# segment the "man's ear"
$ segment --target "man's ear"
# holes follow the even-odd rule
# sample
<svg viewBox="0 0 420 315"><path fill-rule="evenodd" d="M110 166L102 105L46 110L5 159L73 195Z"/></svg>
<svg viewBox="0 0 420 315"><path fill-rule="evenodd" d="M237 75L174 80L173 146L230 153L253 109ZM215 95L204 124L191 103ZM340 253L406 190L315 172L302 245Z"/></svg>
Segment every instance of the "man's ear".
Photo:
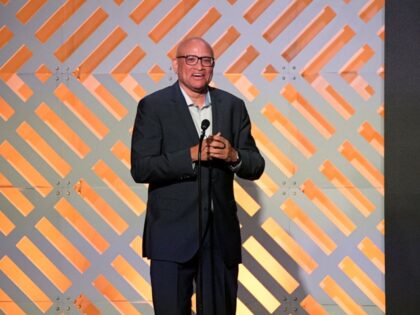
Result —
<svg viewBox="0 0 420 315"><path fill-rule="evenodd" d="M176 58L175 57L172 61L172 68L173 70L177 75L178 71L178 59Z"/></svg>

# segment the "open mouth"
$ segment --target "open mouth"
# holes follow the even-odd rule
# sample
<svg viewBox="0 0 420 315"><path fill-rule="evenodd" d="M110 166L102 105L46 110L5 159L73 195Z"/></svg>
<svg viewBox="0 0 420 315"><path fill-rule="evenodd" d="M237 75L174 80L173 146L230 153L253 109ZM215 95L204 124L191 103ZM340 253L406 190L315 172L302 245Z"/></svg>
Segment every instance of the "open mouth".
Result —
<svg viewBox="0 0 420 315"><path fill-rule="evenodd" d="M195 78L199 79L204 78L204 74L198 73L194 73L192 76Z"/></svg>

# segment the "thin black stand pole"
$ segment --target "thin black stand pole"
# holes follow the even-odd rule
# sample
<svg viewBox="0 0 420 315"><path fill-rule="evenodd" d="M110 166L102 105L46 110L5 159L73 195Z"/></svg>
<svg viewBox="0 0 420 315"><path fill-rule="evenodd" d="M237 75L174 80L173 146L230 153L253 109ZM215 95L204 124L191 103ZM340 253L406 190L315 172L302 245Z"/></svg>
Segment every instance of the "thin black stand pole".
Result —
<svg viewBox="0 0 420 315"><path fill-rule="evenodd" d="M198 314L203 314L204 307L203 298L203 282L202 275L203 277L202 258L202 240L203 236L202 217L202 189L201 166L201 157L202 143L204 139L206 129L208 128L210 124L208 120L203 120L201 126L202 132L199 139L198 158L197 180L198 180L198 231L198 266L199 272L198 276L197 295L197 310Z"/></svg>

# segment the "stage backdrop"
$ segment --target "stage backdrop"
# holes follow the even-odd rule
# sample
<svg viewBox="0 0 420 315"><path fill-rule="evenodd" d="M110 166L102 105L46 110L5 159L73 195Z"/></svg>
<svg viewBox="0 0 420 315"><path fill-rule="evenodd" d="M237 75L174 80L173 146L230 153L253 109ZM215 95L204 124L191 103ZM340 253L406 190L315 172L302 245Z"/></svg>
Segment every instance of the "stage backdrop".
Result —
<svg viewBox="0 0 420 315"><path fill-rule="evenodd" d="M147 186L133 183L129 172L131 132L138 100L147 94L175 82L176 78L170 66L177 44L187 36L203 36L213 47L217 58L213 84L244 98L253 122L252 132L266 161L266 171L257 182L234 181L242 230L244 263L240 266L239 281L238 314L383 314L385 310L384 282L383 159L383 88L384 0L223 0L213 1L183 0L103 1L90 0L30 1L0 0L1 15L0 36L0 243L0 312L7 314L153 314L148 261L140 258Z"/></svg>

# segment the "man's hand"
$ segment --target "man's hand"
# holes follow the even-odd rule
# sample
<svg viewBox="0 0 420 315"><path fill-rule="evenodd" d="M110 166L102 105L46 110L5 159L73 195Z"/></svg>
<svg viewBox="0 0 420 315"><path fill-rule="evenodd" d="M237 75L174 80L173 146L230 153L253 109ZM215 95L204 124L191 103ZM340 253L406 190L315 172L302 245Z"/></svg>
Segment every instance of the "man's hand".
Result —
<svg viewBox="0 0 420 315"><path fill-rule="evenodd" d="M209 154L208 155L209 149L208 144L205 139L202 144L201 153L201 161L206 161L210 159ZM199 146L198 144L193 147L190 148L190 152L191 158L193 162L198 161L198 156Z"/></svg>
<svg viewBox="0 0 420 315"><path fill-rule="evenodd" d="M222 136L220 132L216 134L205 139L208 145L208 151L210 159L215 158L223 160L229 163L233 163L237 161L238 155L235 149L231 145L229 141Z"/></svg>

